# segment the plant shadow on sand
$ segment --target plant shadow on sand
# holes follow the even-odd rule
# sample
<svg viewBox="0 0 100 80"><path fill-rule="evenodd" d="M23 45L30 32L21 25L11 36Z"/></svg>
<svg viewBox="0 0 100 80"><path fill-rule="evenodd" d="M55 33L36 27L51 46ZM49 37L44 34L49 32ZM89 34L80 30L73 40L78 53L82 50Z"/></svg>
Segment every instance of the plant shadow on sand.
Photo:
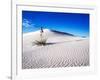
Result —
<svg viewBox="0 0 100 80"><path fill-rule="evenodd" d="M46 45L51 45L64 43L76 41L82 41L82 39L77 40L67 41L58 42L50 43L46 43Z"/></svg>
<svg viewBox="0 0 100 80"><path fill-rule="evenodd" d="M56 42L52 43L54 42L50 43L34 43L33 41L32 45L35 46L35 45L40 46L45 46L50 45L59 44Z"/></svg>
<svg viewBox="0 0 100 80"><path fill-rule="evenodd" d="M78 40L67 41L57 42L48 42L44 44L45 43L34 43L33 41L33 47L35 45L42 46L46 46L51 45L64 43L69 42L78 41L82 41L82 39L78 39Z"/></svg>

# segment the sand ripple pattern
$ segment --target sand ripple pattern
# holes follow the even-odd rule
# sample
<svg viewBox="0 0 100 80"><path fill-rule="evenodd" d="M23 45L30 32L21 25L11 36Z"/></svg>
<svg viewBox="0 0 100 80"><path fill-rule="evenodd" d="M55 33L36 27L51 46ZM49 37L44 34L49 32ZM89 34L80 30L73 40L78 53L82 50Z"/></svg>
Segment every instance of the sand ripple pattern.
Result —
<svg viewBox="0 0 100 80"><path fill-rule="evenodd" d="M23 53L21 54L23 54L22 61L22 68L25 69L43 68L49 68L64 67L68 67L83 66L89 66L89 41L88 39L84 39L80 40L80 39L78 40L74 40L69 42L65 41L67 42L63 42L51 45L41 46L33 46L29 47L29 50L27 46L27 49L23 49Z"/></svg>

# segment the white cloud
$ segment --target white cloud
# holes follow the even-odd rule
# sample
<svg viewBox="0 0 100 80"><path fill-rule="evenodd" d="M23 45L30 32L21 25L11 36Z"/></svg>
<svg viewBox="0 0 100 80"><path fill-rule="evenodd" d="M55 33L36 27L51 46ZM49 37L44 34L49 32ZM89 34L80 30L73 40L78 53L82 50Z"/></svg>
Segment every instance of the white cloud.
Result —
<svg viewBox="0 0 100 80"><path fill-rule="evenodd" d="M23 19L22 26L27 28L31 27L35 27L35 24L30 21L26 19Z"/></svg>

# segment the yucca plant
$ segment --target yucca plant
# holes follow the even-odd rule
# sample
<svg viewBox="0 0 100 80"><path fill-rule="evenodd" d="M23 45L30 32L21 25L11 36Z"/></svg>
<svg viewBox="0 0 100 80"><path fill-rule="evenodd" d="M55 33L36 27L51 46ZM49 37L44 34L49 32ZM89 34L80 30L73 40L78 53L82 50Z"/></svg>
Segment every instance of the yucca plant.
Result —
<svg viewBox="0 0 100 80"><path fill-rule="evenodd" d="M43 37L43 32L44 34L43 27L41 27L40 34L40 40L35 40L35 42L33 42L37 45L41 45L39 46L44 45L42 46L46 45L46 43L47 39Z"/></svg>

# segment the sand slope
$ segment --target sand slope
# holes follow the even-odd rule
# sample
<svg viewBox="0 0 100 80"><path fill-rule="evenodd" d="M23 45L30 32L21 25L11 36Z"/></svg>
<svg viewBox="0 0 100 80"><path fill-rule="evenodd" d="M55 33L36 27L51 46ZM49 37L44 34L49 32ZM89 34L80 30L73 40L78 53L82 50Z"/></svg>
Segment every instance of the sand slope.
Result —
<svg viewBox="0 0 100 80"><path fill-rule="evenodd" d="M74 35L60 33L54 32L51 30L45 29L44 32L44 37L47 38L47 43L51 43L53 44L49 44L45 46L38 46L33 43L35 40L39 39L39 31L35 32L27 33L23 35L23 51L22 55L23 53L22 62L22 67L23 69L40 68L47 68L60 67L64 67L81 66L88 66L89 64L89 39L73 36Z"/></svg>

